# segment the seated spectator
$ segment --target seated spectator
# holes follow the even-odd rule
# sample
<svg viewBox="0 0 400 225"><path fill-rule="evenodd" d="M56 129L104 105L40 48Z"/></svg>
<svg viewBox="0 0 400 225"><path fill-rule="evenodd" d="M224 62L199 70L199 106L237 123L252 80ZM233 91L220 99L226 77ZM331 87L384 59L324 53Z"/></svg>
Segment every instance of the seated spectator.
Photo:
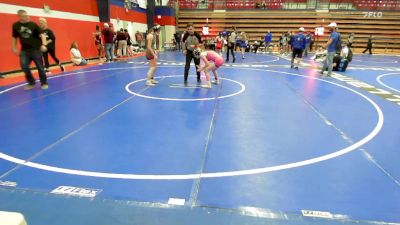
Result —
<svg viewBox="0 0 400 225"><path fill-rule="evenodd" d="M85 65L89 62L86 60L82 57L80 52L78 48L78 44L75 42L74 42L71 44L70 53L71 60L75 66L80 66Z"/></svg>
<svg viewBox="0 0 400 225"><path fill-rule="evenodd" d="M134 56L135 55L139 52L140 52L141 48L136 44L132 44L130 47L132 52L133 52Z"/></svg>
<svg viewBox="0 0 400 225"><path fill-rule="evenodd" d="M327 51L322 48L322 46L318 46L318 49L316 51L314 56L312 57L311 58L311 59L317 61L315 62L320 62L324 61L325 58L327 54Z"/></svg>
<svg viewBox="0 0 400 225"><path fill-rule="evenodd" d="M333 70L336 71L342 71L342 72L346 71L348 64L352 61L352 57L353 55L351 49L349 48L349 44L345 43L343 44L342 45L342 49L340 53L340 54L335 55L333 59Z"/></svg>
<svg viewBox="0 0 400 225"><path fill-rule="evenodd" d="M251 48L254 53L257 53L258 49L263 45L263 43L258 41L255 41L253 45L252 44Z"/></svg>

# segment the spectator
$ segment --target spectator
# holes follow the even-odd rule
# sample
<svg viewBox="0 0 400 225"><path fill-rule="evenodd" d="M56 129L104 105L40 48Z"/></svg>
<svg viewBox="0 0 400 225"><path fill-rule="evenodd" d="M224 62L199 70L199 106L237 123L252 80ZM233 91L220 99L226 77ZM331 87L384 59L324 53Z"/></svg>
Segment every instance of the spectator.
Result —
<svg viewBox="0 0 400 225"><path fill-rule="evenodd" d="M253 45L251 47L251 51L252 49L254 53L257 53L258 49L264 44L262 44L264 40L264 37L261 38L263 39L259 42L260 41L255 41Z"/></svg>
<svg viewBox="0 0 400 225"><path fill-rule="evenodd" d="M105 45L105 49L107 62L112 62L114 59L114 40L115 32L109 26L109 24L105 23L104 26L104 28L101 33L103 34Z"/></svg>
<svg viewBox="0 0 400 225"><path fill-rule="evenodd" d="M304 53L304 56L308 57L306 56L308 56L308 52L310 48L312 36L310 32L307 32L306 37L305 35L306 39L306 45Z"/></svg>
<svg viewBox="0 0 400 225"><path fill-rule="evenodd" d="M183 37L184 37L187 31L183 31L181 34L180 42L181 44L180 43L182 51L184 50L184 46L182 45L184 45L183 41Z"/></svg>
<svg viewBox="0 0 400 225"><path fill-rule="evenodd" d="M313 51L313 48L315 41L314 35L311 33L310 32L311 38L310 46L309 50L312 51Z"/></svg>
<svg viewBox="0 0 400 225"><path fill-rule="evenodd" d="M267 52L269 49L270 44L272 40L272 33L268 30L265 36L265 41L264 39L265 47L264 51Z"/></svg>
<svg viewBox="0 0 400 225"><path fill-rule="evenodd" d="M241 32L237 39L237 44L240 48L242 55L242 59L246 59L245 58L244 54L247 48L248 43L247 34L245 32Z"/></svg>
<svg viewBox="0 0 400 225"><path fill-rule="evenodd" d="M80 52L78 48L78 44L75 42L74 41L71 45L70 50L70 54L71 60L75 66L80 66L87 65L88 61L86 60L82 57Z"/></svg>
<svg viewBox="0 0 400 225"><path fill-rule="evenodd" d="M321 71L320 74L323 75L325 70L328 70L328 76L331 76L333 67L333 57L337 50L337 45L339 41L340 37L340 35L337 31L336 33L337 25L336 23L330 23L328 26L331 33L327 43L326 44L327 52L327 56Z"/></svg>
<svg viewBox="0 0 400 225"><path fill-rule="evenodd" d="M353 43L354 37L354 33L351 33L348 38L348 45L351 49Z"/></svg>
<svg viewBox="0 0 400 225"><path fill-rule="evenodd" d="M297 68L300 66L303 52L305 50L306 46L306 38L303 32L304 32L304 28L302 27L301 26L298 33L292 37L292 44L293 50L291 62L291 68L299 69ZM294 61L297 56L296 65L294 65Z"/></svg>
<svg viewBox="0 0 400 225"><path fill-rule="evenodd" d="M346 69L350 61L351 63L352 59L352 55L353 55L351 50L348 46L350 45L348 43L344 43L343 45L342 43L342 49L340 53L341 54L336 55L333 60L334 67L333 70L336 71L342 71L342 72L346 71Z"/></svg>
<svg viewBox="0 0 400 225"><path fill-rule="evenodd" d="M132 43L130 35L127 29L124 29L125 37L126 35L127 45L127 54L130 56L134 55L133 54L131 47Z"/></svg>
<svg viewBox="0 0 400 225"><path fill-rule="evenodd" d="M94 38L95 40L95 44L98 52L99 62L100 65L103 64L102 61L102 57L104 50L104 48L101 37L101 33L100 26L98 25L96 25L96 32L93 33Z"/></svg>
<svg viewBox="0 0 400 225"><path fill-rule="evenodd" d="M222 55L222 49L224 45L224 40L222 36L221 31L215 39L215 46L216 52L220 55Z"/></svg>
<svg viewBox="0 0 400 225"><path fill-rule="evenodd" d="M233 58L233 63L234 63L236 59L235 56L234 52L236 40L236 36L237 36L236 32L236 28L234 27L233 26L233 30L230 34L228 38L227 49L226 62L229 62L229 52L230 50Z"/></svg>
<svg viewBox="0 0 400 225"><path fill-rule="evenodd" d="M324 61L327 54L327 51L323 49L323 47L322 46L318 46L318 49L316 51L314 56L312 57L311 58L311 59L316 61L317 62L322 62Z"/></svg>
<svg viewBox="0 0 400 225"><path fill-rule="evenodd" d="M370 55L372 55L372 44L373 46L372 39L372 35L370 35L368 39L367 46L367 48L363 51L363 55L368 49Z"/></svg>
<svg viewBox="0 0 400 225"><path fill-rule="evenodd" d="M281 37L280 38L281 53L282 55L286 55L288 52L288 42L289 38L287 33L282 33Z"/></svg>
<svg viewBox="0 0 400 225"><path fill-rule="evenodd" d="M221 35L224 40L224 44L222 50L223 53L226 49L228 42L228 37L230 34L228 31L227 32L225 27L224 29L221 33Z"/></svg>
<svg viewBox="0 0 400 225"><path fill-rule="evenodd" d="M224 27L224 31L221 32L221 36L224 38L227 38L229 36L229 32L225 30L227 29L225 28Z"/></svg>
<svg viewBox="0 0 400 225"><path fill-rule="evenodd" d="M127 56L127 38L123 28L121 28L117 34L117 35L116 39L118 43L118 49L117 54L119 57L122 56Z"/></svg>
<svg viewBox="0 0 400 225"><path fill-rule="evenodd" d="M181 49L181 36L179 32L178 31L174 33L174 41L176 46L176 50L180 51Z"/></svg>
<svg viewBox="0 0 400 225"><path fill-rule="evenodd" d="M46 38L41 32L40 27L35 23L30 21L30 18L25 10L18 10L19 21L15 22L12 27L12 51L18 56L19 56L21 68L24 72L28 84L24 88L25 90L29 90L34 88L35 84L35 79L32 74L29 66L32 60L35 64L38 70L39 75L42 89L48 89L47 77L46 76L42 61L42 51L47 50L45 46L41 44L46 42ZM19 39L22 51L18 52L17 47L17 39Z"/></svg>
<svg viewBox="0 0 400 225"><path fill-rule="evenodd" d="M292 31L288 31L287 35L288 39L288 51L292 51L293 50L292 41L293 41L294 33Z"/></svg>
<svg viewBox="0 0 400 225"><path fill-rule="evenodd" d="M55 49L55 42L56 38L52 30L48 28L47 20L44 18L39 18L39 26L45 36L46 40L46 43L42 43L46 46L47 50L43 52L43 56L45 67L45 72L47 73L51 73L49 69L50 66L48 58L49 53L50 55L60 68L63 73L65 71L64 67L56 56Z"/></svg>
<svg viewBox="0 0 400 225"><path fill-rule="evenodd" d="M136 43L138 44L140 48L143 48L144 47L143 42L144 41L143 34L138 31L136 31L135 36Z"/></svg>

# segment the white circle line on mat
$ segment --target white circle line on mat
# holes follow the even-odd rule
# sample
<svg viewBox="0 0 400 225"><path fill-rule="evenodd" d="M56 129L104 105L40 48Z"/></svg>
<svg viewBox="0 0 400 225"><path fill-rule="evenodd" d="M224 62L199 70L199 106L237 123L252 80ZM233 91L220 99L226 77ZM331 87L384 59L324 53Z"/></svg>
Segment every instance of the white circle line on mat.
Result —
<svg viewBox="0 0 400 225"><path fill-rule="evenodd" d="M181 101L185 102L196 101L205 101L214 100L217 98L216 97L202 98L174 98L160 97L150 96L138 93L131 90L130 91L130 86L136 83L143 82L147 80L147 78L143 78L145 79L140 79L129 83L125 86L125 90L131 94L135 95L139 97L156 100L173 101ZM217 97L219 99L222 99L232 97L240 94L244 92L246 88L245 89L245 85L237 81L231 79L225 78L221 78L219 79L224 80L232 82L237 84L241 87L240 90L234 93L227 95ZM165 76L159 76L154 78L163 78L178 77L182 77L182 75L169 75Z"/></svg>
<svg viewBox="0 0 400 225"><path fill-rule="evenodd" d="M265 71L296 76L317 80L335 85L358 95L364 99L373 106L377 114L377 123L372 131L366 136L360 140L346 147L334 152L325 155L296 162L273 166L242 170L217 172L213 172L196 174L173 174L169 175L163 174L129 174L111 173L79 170L63 168L36 163L23 160L0 152L0 158L21 165L43 170L67 174L105 178L128 179L153 180L182 180L204 178L212 178L236 176L251 175L296 168L321 162L341 156L355 150L370 141L379 133L383 126L384 120L384 116L382 111L378 105L372 100L363 94L355 90L337 83L319 78L279 71L268 70L264 69L247 68L244 70ZM243 68L234 68L238 70Z"/></svg>
<svg viewBox="0 0 400 225"><path fill-rule="evenodd" d="M400 93L400 90L399 90L388 85L381 81L381 77L382 78L386 76L393 75L400 75L400 73L387 73L385 74L379 75L377 78L377 82L381 84L383 86L389 89L397 92Z"/></svg>

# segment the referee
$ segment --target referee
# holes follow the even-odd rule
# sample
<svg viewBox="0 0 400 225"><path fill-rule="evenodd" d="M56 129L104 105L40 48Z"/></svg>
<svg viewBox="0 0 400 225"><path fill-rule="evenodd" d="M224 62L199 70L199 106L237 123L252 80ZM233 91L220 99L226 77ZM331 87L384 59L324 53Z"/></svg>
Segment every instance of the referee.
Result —
<svg viewBox="0 0 400 225"><path fill-rule="evenodd" d="M192 23L187 24L187 31L183 37L182 42L183 42L183 46L182 46L184 50L183 52L186 56L186 61L184 73L184 83L186 86L189 73L190 65L190 64L193 58L196 68L200 63L200 59L195 58L193 52L194 49L198 47L202 44L202 42L200 34L194 31L194 27ZM197 72L197 83L201 83L200 74L200 72Z"/></svg>

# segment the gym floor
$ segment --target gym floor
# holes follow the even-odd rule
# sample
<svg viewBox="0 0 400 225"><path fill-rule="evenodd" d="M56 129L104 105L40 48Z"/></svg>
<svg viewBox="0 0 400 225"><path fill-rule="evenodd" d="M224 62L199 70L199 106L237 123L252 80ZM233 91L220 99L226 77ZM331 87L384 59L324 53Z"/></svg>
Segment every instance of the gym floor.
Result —
<svg viewBox="0 0 400 225"><path fill-rule="evenodd" d="M255 211L259 213L254 218L266 216L270 219L286 219L292 224L313 224L309 221L300 222L301 209L329 212L333 215L326 223L364 222L381 221L388 223L400 223L400 105L364 88L357 87L353 82L362 82L393 96L400 95L400 56L355 55L346 73L335 73L353 81L346 81L337 77L321 77L309 59L304 60L311 66L293 70L287 58L266 54L246 54L246 60L238 59L235 64L227 63L218 70L222 83L206 90L196 84L194 65L191 66L189 85L183 86L184 55L176 52L161 53L156 78L160 83L155 87L145 87L145 79L148 67L144 57L59 74L49 79L50 89L43 91L39 87L30 91L23 91L23 84L8 87L0 91L0 182L15 182L15 187L1 187L0 209L18 209L26 214L28 221L38 221L37 210L58 211L59 207L52 207L64 196L49 194L62 185L96 190L97 195L89 200L112 205L122 201L151 214L150 209L167 207L174 198L184 206L172 206L176 210L210 209L215 218L207 220L214 224L232 224L241 220L217 210L231 210L243 216ZM89 202L84 197L69 197L64 199L79 210L87 210ZM182 214L190 215L186 210L182 213L170 216L171 224L182 224ZM78 216L68 220L87 221L79 224L99 224L101 215L92 223ZM130 220L115 224L153 224L149 221L141 220L134 223ZM257 224L252 216L238 224ZM198 213L198 219L205 218L209 214ZM131 210L115 206L123 212ZM41 205L37 201L48 202Z"/></svg>

